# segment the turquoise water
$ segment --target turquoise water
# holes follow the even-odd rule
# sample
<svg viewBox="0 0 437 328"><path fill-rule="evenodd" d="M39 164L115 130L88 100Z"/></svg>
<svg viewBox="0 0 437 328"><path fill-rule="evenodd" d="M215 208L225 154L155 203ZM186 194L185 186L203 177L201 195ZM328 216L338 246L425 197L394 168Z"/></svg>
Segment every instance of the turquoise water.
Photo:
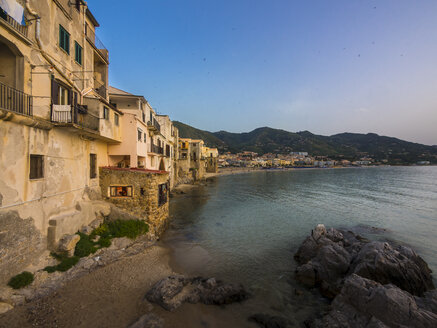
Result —
<svg viewBox="0 0 437 328"><path fill-rule="evenodd" d="M326 305L326 301L321 298L316 291L306 290L294 282L293 275L296 265L292 257L302 241L318 223L322 223L329 227L340 227L353 229L370 238L390 240L410 245L427 261L433 271L437 273L437 254L435 250L437 243L437 167L379 167L373 168L331 169L280 171L264 171L216 178L206 186L195 189L191 193L173 198L171 202L171 227L162 239L172 248L174 265L181 271L195 275L212 276L226 280L243 283L253 294L254 298L236 312L235 316L259 312L286 316L298 326L312 311L321 312ZM369 227L383 228L387 231L381 232Z"/></svg>

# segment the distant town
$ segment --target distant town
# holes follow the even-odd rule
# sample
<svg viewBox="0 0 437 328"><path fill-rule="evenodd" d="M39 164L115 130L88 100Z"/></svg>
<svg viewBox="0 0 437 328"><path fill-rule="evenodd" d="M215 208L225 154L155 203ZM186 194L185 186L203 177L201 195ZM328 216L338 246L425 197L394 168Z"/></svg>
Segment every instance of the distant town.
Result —
<svg viewBox="0 0 437 328"><path fill-rule="evenodd" d="M255 152L248 151L244 151L236 154L228 153L219 155L218 160L218 168L234 167L271 168L322 168L345 167L371 166L388 165L388 160L377 161L370 157L364 156L358 160L351 161L346 159L339 160L330 158L327 156L313 156L306 152L291 152L287 155L270 153L259 155ZM419 161L416 165L430 165L430 161Z"/></svg>

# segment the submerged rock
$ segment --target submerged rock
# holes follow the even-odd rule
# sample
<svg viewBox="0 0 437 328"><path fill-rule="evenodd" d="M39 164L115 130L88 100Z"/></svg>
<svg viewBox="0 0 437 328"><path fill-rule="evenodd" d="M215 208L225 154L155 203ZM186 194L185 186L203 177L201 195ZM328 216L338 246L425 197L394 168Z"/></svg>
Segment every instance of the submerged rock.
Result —
<svg viewBox="0 0 437 328"><path fill-rule="evenodd" d="M168 311L172 311L179 307L183 302L219 305L229 304L236 302L241 302L249 297L249 295L242 285L230 284L226 284L213 278L207 279L198 277L194 278L189 278L179 275L175 275L163 279L155 284L147 293L145 297L149 301L158 304Z"/></svg>

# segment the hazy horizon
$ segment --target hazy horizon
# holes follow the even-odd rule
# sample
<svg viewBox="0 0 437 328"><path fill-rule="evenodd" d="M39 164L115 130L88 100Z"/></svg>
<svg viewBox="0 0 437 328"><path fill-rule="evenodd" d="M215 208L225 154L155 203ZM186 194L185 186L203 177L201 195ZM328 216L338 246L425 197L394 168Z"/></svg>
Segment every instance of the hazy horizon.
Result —
<svg viewBox="0 0 437 328"><path fill-rule="evenodd" d="M97 33L110 51L110 81L112 85L132 93L144 95L159 113L168 114L172 120L177 120L207 131L245 132L264 126L293 131L308 130L315 134L330 135L348 131L354 133L374 133L429 145L437 145L437 38L436 1L428 0L417 2L401 0L375 1L287 1L241 0L230 3L195 0L131 1L120 16L119 1L109 0L104 2L90 2L90 8L101 25Z"/></svg>

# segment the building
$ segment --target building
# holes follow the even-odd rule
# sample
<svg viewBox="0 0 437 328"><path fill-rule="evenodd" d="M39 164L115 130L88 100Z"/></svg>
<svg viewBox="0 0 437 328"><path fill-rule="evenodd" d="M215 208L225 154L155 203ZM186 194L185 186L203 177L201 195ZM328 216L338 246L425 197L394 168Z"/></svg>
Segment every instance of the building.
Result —
<svg viewBox="0 0 437 328"><path fill-rule="evenodd" d="M204 145L204 141L199 139L179 138L179 148L178 175L182 180L187 179L196 181L203 178L206 170L206 165L204 156L202 156L203 152L202 152Z"/></svg>
<svg viewBox="0 0 437 328"><path fill-rule="evenodd" d="M120 123L123 113L110 104L107 91L109 54L95 34L99 25L84 1L73 2L66 0L32 0L12 2L17 6L23 6L26 25L22 25L18 16L16 20L2 9L0 16L0 213L3 223L14 217L15 227L22 224L22 229L11 229L7 233L18 234L15 239L23 242L12 246L9 255L19 254L20 263L1 261L1 266L8 265L7 271L0 268L1 273L16 271L45 249L54 249L63 234L76 232L81 226L89 223L99 215L99 209L106 206L95 200L100 194L98 166L108 166L107 146L121 143L122 130ZM34 240L22 238L31 232ZM40 242L35 243L35 235Z"/></svg>
<svg viewBox="0 0 437 328"><path fill-rule="evenodd" d="M205 169L207 173L217 173L218 171L218 152L217 148L211 148L204 146L202 149L202 158L204 159L205 163Z"/></svg>

